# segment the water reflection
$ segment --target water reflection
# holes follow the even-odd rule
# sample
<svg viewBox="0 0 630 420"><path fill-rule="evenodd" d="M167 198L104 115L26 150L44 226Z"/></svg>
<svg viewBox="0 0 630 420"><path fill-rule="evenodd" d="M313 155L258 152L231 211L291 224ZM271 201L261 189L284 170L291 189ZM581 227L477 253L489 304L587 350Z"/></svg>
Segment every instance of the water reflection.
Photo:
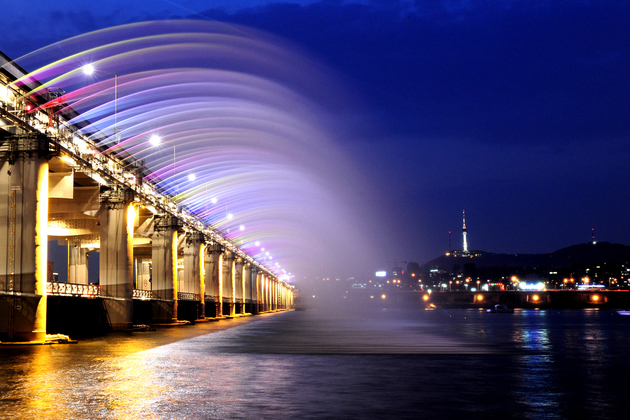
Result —
<svg viewBox="0 0 630 420"><path fill-rule="evenodd" d="M422 419L467 418L502 419L588 418L617 419L627 406L625 380L630 368L625 352L630 344L625 321L580 312L524 312L506 317L486 316L467 311L445 313L393 312L348 317L307 311L287 313L136 335L112 335L96 340L85 340L76 345L0 349L0 412L3 418L183 418L313 418ZM499 347L518 348L523 351L500 352L488 342L481 353L466 337L483 336Z"/></svg>

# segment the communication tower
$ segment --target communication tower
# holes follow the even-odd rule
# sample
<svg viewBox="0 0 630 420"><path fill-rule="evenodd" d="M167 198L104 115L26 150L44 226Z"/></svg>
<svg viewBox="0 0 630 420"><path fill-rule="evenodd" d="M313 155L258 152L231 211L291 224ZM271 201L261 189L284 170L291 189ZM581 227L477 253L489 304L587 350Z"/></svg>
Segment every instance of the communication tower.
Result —
<svg viewBox="0 0 630 420"><path fill-rule="evenodd" d="M465 219L465 208L463 211L463 228L462 232L463 238L463 253L468 253L467 237L467 233Z"/></svg>

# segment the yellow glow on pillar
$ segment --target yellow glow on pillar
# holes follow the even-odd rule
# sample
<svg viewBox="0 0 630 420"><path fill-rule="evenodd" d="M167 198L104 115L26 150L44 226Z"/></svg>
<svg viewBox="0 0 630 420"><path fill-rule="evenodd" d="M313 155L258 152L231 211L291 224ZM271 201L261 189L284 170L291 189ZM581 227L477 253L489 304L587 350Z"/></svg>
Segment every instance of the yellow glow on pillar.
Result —
<svg viewBox="0 0 630 420"><path fill-rule="evenodd" d="M222 306L223 288L223 263L224 255L222 252L219 256L218 263L218 298L219 308L223 307ZM222 315L222 313L219 314Z"/></svg>
<svg viewBox="0 0 630 420"><path fill-rule="evenodd" d="M596 302L599 300L599 296L597 295L593 295L592 298L593 301Z"/></svg>
<svg viewBox="0 0 630 420"><path fill-rule="evenodd" d="M200 247L199 260L200 285L200 301L201 305L205 305L205 263L204 258L206 245L203 242ZM205 309L204 314L205 316Z"/></svg>
<svg viewBox="0 0 630 420"><path fill-rule="evenodd" d="M36 209L35 244L35 284L34 291L36 295L42 296L37 306L35 317L33 333L35 340L44 339L47 327L46 323L47 313L46 287L48 268L47 224L48 216L48 201L49 165L47 161L40 159L37 177L37 185L36 189L37 199Z"/></svg>
<svg viewBox="0 0 630 420"><path fill-rule="evenodd" d="M135 219L135 215L136 213L134 204L130 204L128 208L127 215L127 228L130 233L131 237L133 237L133 231Z"/></svg>
<svg viewBox="0 0 630 420"><path fill-rule="evenodd" d="M479 294L476 297L478 302L484 301L483 300L483 295Z"/></svg>
<svg viewBox="0 0 630 420"><path fill-rule="evenodd" d="M170 252L172 257L171 259L172 267L171 265L172 279L172 285L173 295L172 299L177 302L178 296L178 283L177 260L177 253L178 233L176 229L173 229L172 235L171 248Z"/></svg>
<svg viewBox="0 0 630 420"><path fill-rule="evenodd" d="M539 296L537 295L533 295L532 298L533 301L536 302L539 300Z"/></svg>

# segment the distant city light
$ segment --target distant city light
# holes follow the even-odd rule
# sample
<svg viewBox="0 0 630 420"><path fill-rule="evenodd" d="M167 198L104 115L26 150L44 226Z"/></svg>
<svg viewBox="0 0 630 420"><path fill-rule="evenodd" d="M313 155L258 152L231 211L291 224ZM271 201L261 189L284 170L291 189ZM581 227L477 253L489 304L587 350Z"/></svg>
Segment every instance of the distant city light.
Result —
<svg viewBox="0 0 630 420"><path fill-rule="evenodd" d="M377 271L375 274L376 277L386 277L387 275L386 271Z"/></svg>
<svg viewBox="0 0 630 420"><path fill-rule="evenodd" d="M518 285L521 290L536 291L541 291L545 289L545 287L544 283L540 282L534 284L532 283L528 283L522 282Z"/></svg>

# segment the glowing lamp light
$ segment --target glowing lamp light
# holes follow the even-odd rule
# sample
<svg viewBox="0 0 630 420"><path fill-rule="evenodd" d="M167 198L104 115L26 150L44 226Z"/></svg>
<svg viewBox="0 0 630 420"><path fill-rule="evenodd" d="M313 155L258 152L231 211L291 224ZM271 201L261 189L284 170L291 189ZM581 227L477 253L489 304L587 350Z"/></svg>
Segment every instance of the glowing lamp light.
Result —
<svg viewBox="0 0 630 420"><path fill-rule="evenodd" d="M536 302L539 300L539 296L537 295L533 295L532 298L533 301Z"/></svg>
<svg viewBox="0 0 630 420"><path fill-rule="evenodd" d="M382 299L386 299L386 295L384 293L381 297Z"/></svg>
<svg viewBox="0 0 630 420"><path fill-rule="evenodd" d="M154 134L150 137L149 141L151 145L155 147L159 145L161 143L161 139L159 135L155 134Z"/></svg>
<svg viewBox="0 0 630 420"><path fill-rule="evenodd" d="M217 198L215 197L214 196L211 200L212 203L215 204L217 203Z"/></svg>
<svg viewBox="0 0 630 420"><path fill-rule="evenodd" d="M188 175L188 180L190 181L194 181L196 178L195 174L192 174L192 173Z"/></svg>
<svg viewBox="0 0 630 420"><path fill-rule="evenodd" d="M256 241L255 244L255 246L260 246L260 242L258 241Z"/></svg>
<svg viewBox="0 0 630 420"><path fill-rule="evenodd" d="M424 301L428 301L429 299L429 295L425 294L424 296L423 294L423 299Z"/></svg>
<svg viewBox="0 0 630 420"><path fill-rule="evenodd" d="M244 225L240 225L239 228L240 231L243 231L245 229Z"/></svg>
<svg viewBox="0 0 630 420"><path fill-rule="evenodd" d="M597 295L593 295L592 298L593 301L596 302L599 300L599 296Z"/></svg>
<svg viewBox="0 0 630 420"><path fill-rule="evenodd" d="M233 218L233 214L229 213L228 215L227 213L227 219L230 220Z"/></svg>
<svg viewBox="0 0 630 420"><path fill-rule="evenodd" d="M91 64L87 64L82 67L83 73L87 75L91 75L94 73L95 69L93 65Z"/></svg>
<svg viewBox="0 0 630 420"><path fill-rule="evenodd" d="M477 301L479 302L483 301L483 295L479 294L477 296Z"/></svg>

